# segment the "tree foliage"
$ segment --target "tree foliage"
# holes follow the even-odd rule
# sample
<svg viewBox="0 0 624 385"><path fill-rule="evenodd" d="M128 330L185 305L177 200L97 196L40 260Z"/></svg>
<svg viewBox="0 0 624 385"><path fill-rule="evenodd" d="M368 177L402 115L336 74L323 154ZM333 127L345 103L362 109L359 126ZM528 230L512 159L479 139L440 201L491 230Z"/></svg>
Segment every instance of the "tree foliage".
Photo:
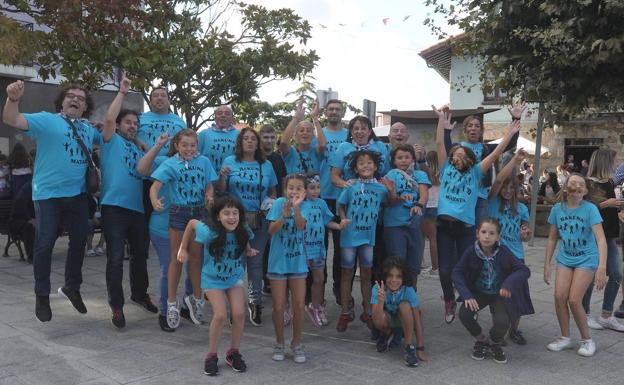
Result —
<svg viewBox="0 0 624 385"><path fill-rule="evenodd" d="M9 56L0 56L0 62L14 64L30 59L37 65L40 76L44 79L61 75L68 79L78 79L95 88L113 83L117 69L122 68L133 81L138 90L145 91L156 85L163 85L168 88L177 113L183 116L188 126L197 129L211 117L205 111L224 103L242 103L255 97L260 86L275 80L300 78L312 70L318 57L314 51L304 49L311 32L311 25L289 9L269 10L261 6L246 4L230 0L33 0L6 0L2 10L6 12L21 12L33 18L37 24L48 27L44 32L37 32L33 47L24 46ZM0 52L9 52L16 44L11 36L4 35L0 40ZM15 28L5 17L0 16L0 30L5 25ZM227 21L241 19L235 27Z"/></svg>
<svg viewBox="0 0 624 385"><path fill-rule="evenodd" d="M497 0L458 0L454 1L426 0L428 4L451 25L458 27L465 32L460 38L452 40L453 53L479 58L482 66L482 80L486 92L496 86L507 91L508 98L519 96L532 101L545 101L558 120L587 112L622 110L624 102L624 29L621 22L624 18L624 1L620 0ZM425 21L441 38L445 37L441 27L431 18Z"/></svg>

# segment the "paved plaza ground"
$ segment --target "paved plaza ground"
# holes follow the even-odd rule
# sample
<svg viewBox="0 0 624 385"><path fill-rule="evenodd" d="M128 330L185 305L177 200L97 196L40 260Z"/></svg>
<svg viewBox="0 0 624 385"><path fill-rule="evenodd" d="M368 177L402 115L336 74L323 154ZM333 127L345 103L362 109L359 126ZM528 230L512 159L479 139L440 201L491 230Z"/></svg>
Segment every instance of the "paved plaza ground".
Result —
<svg viewBox="0 0 624 385"><path fill-rule="evenodd" d="M542 269L545 239L537 239L535 247L527 247L527 262L533 272L530 282L536 314L522 319L521 328L530 344L526 346L509 345L506 349L509 363L502 365L489 360L478 362L470 358L473 340L457 319L451 326L444 323L440 284L436 276L420 279L418 287L422 306L426 346L432 361L415 368L405 367L400 349L378 354L364 324L355 320L344 334L334 330L338 309L333 301L328 301L331 325L316 330L306 317L303 341L308 354L308 363L296 364L288 356L285 362L272 362L271 357L273 341L270 298L265 296L264 327L254 327L247 321L241 351L248 365L247 373L235 373L224 365L224 352L228 348L229 330L226 326L220 349L220 376L212 378L203 375L203 361L207 351L208 325L194 326L184 320L175 334L160 331L156 316L129 302L125 308L127 327L120 331L111 324L105 284L105 257L85 258L82 294L88 309L87 315L78 314L68 301L56 294L56 289L62 284L67 238L57 241L53 260L51 307L54 315L50 323L41 324L34 316L34 303L32 266L18 261L14 247L10 258L0 258L0 384L347 384L592 384L624 384L624 335L613 331L593 331L598 350L594 358L582 358L573 350L557 353L546 351L545 345L559 334L553 310L552 288L542 282ZM158 261L152 249L148 263L151 280L150 294L156 303L158 291ZM602 294L593 295L592 311L599 312ZM487 310L480 315L481 322L489 327L490 318ZM357 283L354 292L356 303L361 302ZM578 339L578 332L574 326L572 336ZM5 238L0 238L0 245L4 245ZM328 299L334 299L328 289Z"/></svg>

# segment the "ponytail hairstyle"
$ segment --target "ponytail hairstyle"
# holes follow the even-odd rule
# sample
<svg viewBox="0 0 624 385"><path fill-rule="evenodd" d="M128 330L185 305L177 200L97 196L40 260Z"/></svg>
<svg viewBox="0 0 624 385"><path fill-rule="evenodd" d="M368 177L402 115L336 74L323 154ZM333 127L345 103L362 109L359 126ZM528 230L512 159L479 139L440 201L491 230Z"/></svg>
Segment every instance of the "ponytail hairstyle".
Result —
<svg viewBox="0 0 624 385"><path fill-rule="evenodd" d="M239 223L233 232L235 236L237 245L233 257L234 259L238 259L244 251L249 240L249 236L245 225L245 212L243 207L239 200L229 195L218 199L214 203L210 211L210 218L206 218L207 223L211 223L210 227L217 232L217 237L211 241L208 247L209 252L214 258L216 262L220 262L226 245L227 237L227 231L221 222L218 220L219 214L224 208L236 208L239 213Z"/></svg>

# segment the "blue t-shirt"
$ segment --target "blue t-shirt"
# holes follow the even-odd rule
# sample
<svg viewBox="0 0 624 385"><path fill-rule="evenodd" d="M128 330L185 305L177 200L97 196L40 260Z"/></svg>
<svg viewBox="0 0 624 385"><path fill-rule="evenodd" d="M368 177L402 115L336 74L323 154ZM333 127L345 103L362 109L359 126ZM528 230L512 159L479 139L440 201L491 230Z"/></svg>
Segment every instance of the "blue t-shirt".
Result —
<svg viewBox="0 0 624 385"><path fill-rule="evenodd" d="M570 267L596 269L599 261L599 253L597 243L592 228L593 225L602 223L602 219L597 207L593 204L583 200L578 208L568 208L566 204L559 203L555 204L551 210L548 220L548 224L555 225L558 230L561 240L558 253L556 258L557 262Z"/></svg>
<svg viewBox="0 0 624 385"><path fill-rule="evenodd" d="M160 135L167 133L171 138L180 131L186 128L186 124L184 120L177 115L172 113L164 114L159 114L149 111L148 112L142 113L139 118L139 127L137 133L137 138L142 141L150 148L155 144ZM170 140L159 150L159 155L167 155L170 147Z"/></svg>
<svg viewBox="0 0 624 385"><path fill-rule="evenodd" d="M101 161L100 163L102 175L101 196L101 204L106 205L119 206L133 211L144 212L143 201L143 178L136 170L136 165L143 155L142 151L138 149L134 143L127 140L117 133L113 133L111 139L107 142L103 142L101 146Z"/></svg>
<svg viewBox="0 0 624 385"><path fill-rule="evenodd" d="M153 210L150 216L149 227L149 232L163 238L169 238L169 209L171 201L171 191L170 193L171 184L164 184L159 191L159 198L164 198L160 201L163 203L163 210L159 211ZM153 169L157 169L163 162L169 158L165 156L157 156L153 163Z"/></svg>
<svg viewBox="0 0 624 385"><path fill-rule="evenodd" d="M418 189L413 189L403 174L396 169L392 169L384 176L395 183L395 188L397 197L401 197L409 194L413 197L411 201L405 201L386 207L384 211L383 220L385 227L392 227L405 226L409 224L412 217L410 213L411 208L419 201L419 194ZM431 183L426 173L419 170L414 170L411 178L419 184L423 184L429 187Z"/></svg>
<svg viewBox="0 0 624 385"><path fill-rule="evenodd" d="M320 165L322 158L316 150L316 147L311 147L306 151L298 151L295 146L291 146L288 153L282 157L286 166L287 174L302 173L304 174L310 172L318 173L320 169Z"/></svg>
<svg viewBox="0 0 624 385"><path fill-rule="evenodd" d="M324 243L325 231L325 227L335 216L328 207L326 203L323 199L318 198L313 200L306 199L301 206L301 210L302 216L306 219L305 236L305 253L308 260L326 259L326 249Z"/></svg>
<svg viewBox="0 0 624 385"><path fill-rule="evenodd" d="M340 247L345 248L356 247L362 245L375 245L375 235L377 222L381 209L381 205L387 202L388 191L384 185L378 182L370 183L362 183L359 179L357 182L343 190L338 198L337 203L345 206L346 216L350 221L348 225L342 232L340 238Z"/></svg>
<svg viewBox="0 0 624 385"><path fill-rule="evenodd" d="M342 170L342 179L345 180L355 179L358 177L352 171L350 167L350 159L349 155L357 149L352 143L343 142L345 143L340 144L338 148L331 158L329 163L332 168L338 168ZM377 171L379 175L384 176L389 170L389 155L387 146L382 141L376 141L368 147L367 150L379 153L381 163Z"/></svg>
<svg viewBox="0 0 624 385"><path fill-rule="evenodd" d="M466 147L470 148L474 153L478 162L481 162L483 160L486 148L484 144L480 142L476 143L464 142L460 142L460 145ZM481 182L479 189L479 198L487 199L489 193L490 187L484 186Z"/></svg>
<svg viewBox="0 0 624 385"><path fill-rule="evenodd" d="M396 314L399 309L400 302L408 302L411 308L417 308L419 305L419 299L413 287L403 285L395 292L390 291L389 289L385 288L384 310L390 313ZM372 287L371 298L371 304L377 304L377 298L380 287L376 284Z"/></svg>
<svg viewBox="0 0 624 385"><path fill-rule="evenodd" d="M245 211L254 212L260 211L261 202L268 196L269 189L277 185L277 178L270 162L266 161L260 166L258 162L237 161L233 155L225 158L222 166L226 166L230 168L230 173L227 178L227 188L228 192L240 200L245 210ZM262 172L262 178L260 178L260 169Z"/></svg>
<svg viewBox="0 0 624 385"><path fill-rule="evenodd" d="M508 248L516 258L524 260L524 250L521 235L521 227L523 222L529 222L529 212L527 206L520 202L517 203L517 215L513 216L513 211L509 203L506 203L503 212L500 212L500 203L501 201L499 196L494 196L488 199L488 216L495 219L499 222L501 228L500 235L500 243Z"/></svg>
<svg viewBox="0 0 624 385"><path fill-rule="evenodd" d="M152 174L152 178L159 181L163 184L171 184L172 204L178 206L204 206L205 202L205 195L206 187L217 180L217 176L208 158L199 155L188 161L180 160L177 155L169 158L162 163Z"/></svg>
<svg viewBox="0 0 624 385"><path fill-rule="evenodd" d="M472 168L463 173L459 171L446 159L440 173L440 186L438 206L438 216L443 215L448 215L470 225L475 225L475 211L480 181L482 174L480 170L480 163L475 164Z"/></svg>
<svg viewBox="0 0 624 385"><path fill-rule="evenodd" d="M224 159L234 154L236 145L236 141L239 134L238 130L234 129L226 131L216 130L213 128L203 130L199 134L199 140L198 149L201 154L209 158L214 168L217 173L221 170Z"/></svg>
<svg viewBox="0 0 624 385"><path fill-rule="evenodd" d="M329 130L326 126L323 130L326 140L326 145L320 165L320 186L321 188L320 197L324 199L337 199L337 198L341 190L332 184L331 180L331 172L330 159L339 147L339 145L345 142L348 135L348 129L342 128L338 131ZM315 148L317 145L316 138L314 138L312 144Z"/></svg>
<svg viewBox="0 0 624 385"><path fill-rule="evenodd" d="M36 141L37 147L32 184L32 200L40 200L52 198L72 197L86 191L85 175L88 161L73 135L72 129L60 114L44 112L29 114L23 114L28 124L28 129L25 133ZM93 148L93 143L99 143L102 135L86 119L72 120L78 134L90 152Z"/></svg>
<svg viewBox="0 0 624 385"><path fill-rule="evenodd" d="M289 217L284 219L284 223L281 230L271 236L270 249L268 261L268 273L281 274L297 274L309 272L304 252L304 231L296 228L293 208ZM276 221L282 217L282 208L288 199L281 197L274 202L266 217L268 221Z"/></svg>
<svg viewBox="0 0 624 385"><path fill-rule="evenodd" d="M201 273L201 288L204 290L216 289L225 290L243 282L245 269L243 255L247 245L237 245L237 241L234 232L226 232L226 242L218 262L210 253L209 248L212 241L218 237L218 233L202 222L198 222L195 228L195 242L199 243L203 245L203 265ZM247 232L250 240L255 236L249 228L245 226Z"/></svg>

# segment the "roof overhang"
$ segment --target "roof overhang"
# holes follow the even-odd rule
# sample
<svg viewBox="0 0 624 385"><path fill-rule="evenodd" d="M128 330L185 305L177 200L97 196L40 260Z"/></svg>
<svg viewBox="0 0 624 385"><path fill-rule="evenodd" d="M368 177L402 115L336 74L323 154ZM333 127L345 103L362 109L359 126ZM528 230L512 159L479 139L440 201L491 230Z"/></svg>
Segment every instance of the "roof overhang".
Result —
<svg viewBox="0 0 624 385"><path fill-rule="evenodd" d="M401 122L406 124L413 123L419 123L434 122L438 120L438 116L434 111L430 110L402 111L393 110L389 111L382 111L381 114L390 115L391 119L390 125L397 122ZM473 115L480 116L499 110L499 108L478 108L474 109L460 109L450 110L453 120L462 121L466 116Z"/></svg>
<svg viewBox="0 0 624 385"><path fill-rule="evenodd" d="M432 68L438 72L446 81L450 83L451 58L452 56L451 44L452 40L462 39L465 35L462 33L439 42L423 50L419 54L427 63L428 67Z"/></svg>

